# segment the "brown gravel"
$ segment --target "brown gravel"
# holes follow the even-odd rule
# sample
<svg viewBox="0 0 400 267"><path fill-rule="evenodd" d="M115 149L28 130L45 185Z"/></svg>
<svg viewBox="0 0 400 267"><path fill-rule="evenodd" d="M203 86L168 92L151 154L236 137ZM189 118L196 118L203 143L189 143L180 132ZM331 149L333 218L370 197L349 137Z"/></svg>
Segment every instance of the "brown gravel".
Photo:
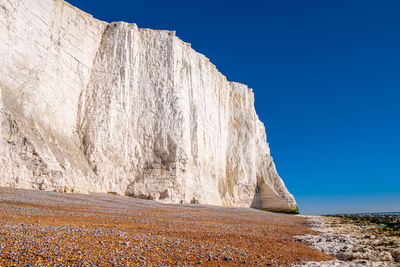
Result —
<svg viewBox="0 0 400 267"><path fill-rule="evenodd" d="M307 221L300 216L277 214L246 208L232 208L196 205L175 205L108 194L92 194L88 195L70 194L0 187L0 266L25 266L29 264L40 266L56 265L105 266L115 265L120 266L135 266L142 265L151 266L192 265L233 266L240 265L287 266L305 261L315 261L330 260L334 258L314 250L292 236L316 233L307 228Z"/></svg>

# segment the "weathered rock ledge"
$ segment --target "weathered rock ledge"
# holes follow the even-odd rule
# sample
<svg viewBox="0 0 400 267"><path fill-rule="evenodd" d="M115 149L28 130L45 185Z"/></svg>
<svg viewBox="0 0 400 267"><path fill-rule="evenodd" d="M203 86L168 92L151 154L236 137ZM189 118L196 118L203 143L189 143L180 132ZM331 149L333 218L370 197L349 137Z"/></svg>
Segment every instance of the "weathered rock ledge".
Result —
<svg viewBox="0 0 400 267"><path fill-rule="evenodd" d="M170 31L139 29L137 25L120 22L108 23L100 21L61 0L1 0L0 5L0 123L0 185L48 190L84 192L107 192L176 203L196 203L235 206L249 206L271 210L287 211L296 210L296 202L277 173L269 150L263 123L259 120L254 108L254 93L245 85L228 81L205 56L198 53Z"/></svg>

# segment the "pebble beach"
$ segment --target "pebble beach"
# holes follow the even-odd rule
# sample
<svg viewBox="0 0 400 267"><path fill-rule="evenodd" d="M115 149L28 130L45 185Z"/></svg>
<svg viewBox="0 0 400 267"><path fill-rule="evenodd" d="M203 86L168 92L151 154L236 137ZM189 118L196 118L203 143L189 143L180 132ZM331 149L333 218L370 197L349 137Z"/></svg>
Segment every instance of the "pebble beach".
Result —
<svg viewBox="0 0 400 267"><path fill-rule="evenodd" d="M175 205L108 194L74 194L0 187L0 266L172 266L198 265L209 266L291 266L308 262L324 262L337 259L314 248L296 236L317 235L317 231L310 229L308 217L272 213L248 208L236 208L194 205Z"/></svg>

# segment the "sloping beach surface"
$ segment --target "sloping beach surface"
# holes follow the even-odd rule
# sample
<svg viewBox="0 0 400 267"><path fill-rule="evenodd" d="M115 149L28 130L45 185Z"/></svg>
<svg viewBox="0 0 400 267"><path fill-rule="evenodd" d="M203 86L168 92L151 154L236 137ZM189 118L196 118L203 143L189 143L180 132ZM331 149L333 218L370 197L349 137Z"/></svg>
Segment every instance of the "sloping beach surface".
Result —
<svg viewBox="0 0 400 267"><path fill-rule="evenodd" d="M233 208L197 205L162 204L154 201L137 199L109 194L71 194L0 187L0 266L35 264L39 266L58 265L97 265L101 266L118 265L132 266L143 265L157 266L186 265L202 265L249 266L253 265L274 266L289 266L303 262L332 260L334 258L312 248L294 237L299 236L318 234L308 228L306 218L292 215L276 214L248 208Z"/></svg>
<svg viewBox="0 0 400 267"><path fill-rule="evenodd" d="M351 216L333 217L308 216L313 229L320 233L317 235L312 235L300 236L299 239L304 241L322 252L336 256L339 260L323 262L308 262L298 266L400 266L400 237L399 232L395 231L392 226L390 229L385 229L385 225L381 223L384 222L389 223L395 221L393 215L388 216L393 218L386 218L382 215L355 215ZM368 217L372 221L380 222L379 224L370 223L364 224ZM357 218L362 218L362 225ZM383 217L378 221L379 216Z"/></svg>

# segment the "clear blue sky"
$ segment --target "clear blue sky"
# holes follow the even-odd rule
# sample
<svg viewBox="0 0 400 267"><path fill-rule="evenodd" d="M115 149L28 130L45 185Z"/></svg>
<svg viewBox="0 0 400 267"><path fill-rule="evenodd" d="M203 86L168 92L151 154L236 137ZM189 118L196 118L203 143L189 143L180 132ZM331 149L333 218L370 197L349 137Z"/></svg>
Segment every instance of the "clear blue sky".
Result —
<svg viewBox="0 0 400 267"><path fill-rule="evenodd" d="M171 0L137 1L68 0L74 5L102 20L133 22L144 28L175 30L180 38L192 44L193 48L207 56L228 79L248 84L255 92L257 113L266 126L268 139L275 162L279 173L297 200L301 211L306 214L369 211L400 211L400 1L341 0L335 1L220 0L186 1Z"/></svg>

